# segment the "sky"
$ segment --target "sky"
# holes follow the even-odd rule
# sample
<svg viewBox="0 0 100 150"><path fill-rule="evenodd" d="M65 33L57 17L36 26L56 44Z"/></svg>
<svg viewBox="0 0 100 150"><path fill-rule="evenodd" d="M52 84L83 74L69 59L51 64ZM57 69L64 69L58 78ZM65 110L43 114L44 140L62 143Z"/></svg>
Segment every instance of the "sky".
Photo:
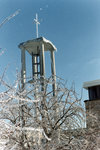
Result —
<svg viewBox="0 0 100 150"><path fill-rule="evenodd" d="M21 67L21 55L20 50L18 47L19 44L28 40L35 39L36 37L36 29L35 25L33 21L35 17L36 13L38 13L38 17L40 22L39 29L39 37L43 36L44 37L52 42L57 48L57 52L55 52L56 66L56 74L60 77L67 81L70 86L73 81L75 83L76 91L80 95L82 90L83 82L88 81L100 79L100 20L100 0L0 0L0 24L7 17L15 12L15 11L20 9L20 13L16 16L3 25L0 29L0 51L4 50L4 54L0 58L0 76L7 66L7 77L10 83L15 79L16 69L20 71ZM45 53L46 65L46 75L49 76L50 74L50 60L49 53ZM27 53L26 55L27 71L27 75L30 75L31 71L31 58ZM83 100L87 99L87 91L83 89Z"/></svg>

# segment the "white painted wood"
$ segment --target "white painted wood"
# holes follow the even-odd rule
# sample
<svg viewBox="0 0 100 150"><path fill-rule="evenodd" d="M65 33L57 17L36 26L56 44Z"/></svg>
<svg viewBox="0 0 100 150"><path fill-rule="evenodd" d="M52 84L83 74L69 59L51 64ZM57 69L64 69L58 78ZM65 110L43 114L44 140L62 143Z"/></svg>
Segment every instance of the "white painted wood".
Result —
<svg viewBox="0 0 100 150"><path fill-rule="evenodd" d="M54 82L52 86L53 88L53 94L55 97L56 85L56 73L55 64L55 60L54 51L49 52L51 53L51 67L52 77Z"/></svg>
<svg viewBox="0 0 100 150"><path fill-rule="evenodd" d="M44 48L44 44L42 42L41 46L40 55L40 74L43 78L45 75L45 61Z"/></svg>
<svg viewBox="0 0 100 150"><path fill-rule="evenodd" d="M44 46L44 51L56 51L57 49L56 48L51 41L48 40L43 37L41 37L36 39L25 41L27 42L20 43L19 46L20 49L25 49L23 50L29 51L27 52L31 55L33 54L31 53L36 54L38 53L38 51L37 47L40 47L43 42Z"/></svg>
<svg viewBox="0 0 100 150"><path fill-rule="evenodd" d="M40 71L41 85L42 86L41 90L44 91L44 85L45 71L45 61L44 48L44 44L42 42L40 52Z"/></svg>
<svg viewBox="0 0 100 150"><path fill-rule="evenodd" d="M24 87L26 80L26 67L25 54L25 50L23 49L21 49L21 79L22 87Z"/></svg>

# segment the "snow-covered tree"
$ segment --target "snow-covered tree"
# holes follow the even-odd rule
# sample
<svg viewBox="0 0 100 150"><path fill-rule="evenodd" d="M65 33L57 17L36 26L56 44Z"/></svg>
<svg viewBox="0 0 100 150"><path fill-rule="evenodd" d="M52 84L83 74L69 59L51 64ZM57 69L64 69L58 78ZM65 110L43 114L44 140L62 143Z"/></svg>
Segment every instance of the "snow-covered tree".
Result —
<svg viewBox="0 0 100 150"><path fill-rule="evenodd" d="M10 85L1 78L1 84L5 87L5 91L1 92L0 95L0 114L1 128L0 137L6 141L5 145L5 149L24 149L22 150L29 149L56 149L63 145L67 144L69 145L73 138L73 134L69 133L65 134L67 131L72 131L83 127L84 119L84 111L81 105L81 101L77 98L77 95L73 87L69 89L65 87L64 83L62 83L60 79L57 80L56 85L56 94L57 95L53 96L52 86L53 80L52 82L52 77L47 79L44 79L44 90L41 90L41 83L40 79L35 79L32 84L26 83L24 87L25 88L21 88L20 78L18 76L18 78L15 83L16 84Z"/></svg>

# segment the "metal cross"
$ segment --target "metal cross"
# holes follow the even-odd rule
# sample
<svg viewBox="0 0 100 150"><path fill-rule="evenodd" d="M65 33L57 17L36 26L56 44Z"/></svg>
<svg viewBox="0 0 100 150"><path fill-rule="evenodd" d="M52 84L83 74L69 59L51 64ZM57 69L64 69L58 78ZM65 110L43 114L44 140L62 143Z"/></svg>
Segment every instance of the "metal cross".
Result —
<svg viewBox="0 0 100 150"><path fill-rule="evenodd" d="M36 36L38 39L38 26L40 23L38 20L38 14L36 12L36 19L34 19L34 21L36 24Z"/></svg>

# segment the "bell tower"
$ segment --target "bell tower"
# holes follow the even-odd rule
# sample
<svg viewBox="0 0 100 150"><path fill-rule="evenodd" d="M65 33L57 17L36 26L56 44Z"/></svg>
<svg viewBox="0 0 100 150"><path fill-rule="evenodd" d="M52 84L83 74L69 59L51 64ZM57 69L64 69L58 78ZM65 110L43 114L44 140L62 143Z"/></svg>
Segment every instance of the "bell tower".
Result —
<svg viewBox="0 0 100 150"><path fill-rule="evenodd" d="M54 81L52 85L53 90L53 94L55 97L56 82L55 84L56 80L56 76L55 61L55 57L54 52L56 51L56 47L52 44L52 42L43 37L38 37L38 25L40 24L38 20L38 16L36 13L36 19L34 19L34 21L36 24L36 39L29 40L25 42L19 44L19 46L18 46L21 50L21 82L23 86L25 85L26 81L26 61L25 57L26 57L25 53L26 51L31 55L32 67L32 79L28 82L31 83L36 79L40 79L41 81L42 89L43 91L43 81L45 78L46 77L45 72L45 54L48 50L50 54L51 66L51 74L53 81Z"/></svg>

